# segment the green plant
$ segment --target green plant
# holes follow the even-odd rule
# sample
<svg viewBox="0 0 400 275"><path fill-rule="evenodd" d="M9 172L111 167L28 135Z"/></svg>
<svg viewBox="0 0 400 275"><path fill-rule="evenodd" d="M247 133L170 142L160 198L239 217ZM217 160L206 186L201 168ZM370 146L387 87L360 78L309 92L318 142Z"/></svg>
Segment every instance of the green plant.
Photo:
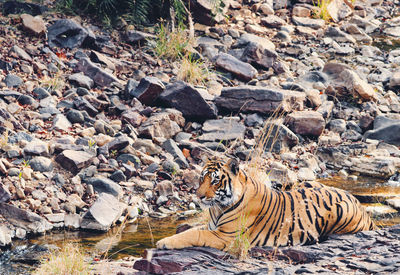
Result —
<svg viewBox="0 0 400 275"><path fill-rule="evenodd" d="M208 68L204 62L200 60L195 60L192 56L191 54L186 54L180 61L178 73L177 78L180 80L182 80L192 84L197 85L201 84L204 85L206 81L210 74Z"/></svg>
<svg viewBox="0 0 400 275"><path fill-rule="evenodd" d="M25 158L22 162L22 165L25 167L29 167L30 160L29 162L29 160L25 160Z"/></svg>
<svg viewBox="0 0 400 275"><path fill-rule="evenodd" d="M67 243L58 251L54 250L45 258L43 258L39 267L39 268L32 273L34 275L49 275L72 274L87 275L91 273L91 269L90 265L86 259L86 256L82 250L77 244L71 243Z"/></svg>
<svg viewBox="0 0 400 275"><path fill-rule="evenodd" d="M88 142L88 145L90 149L94 148L95 144L96 146L96 141L92 139L91 138Z"/></svg>
<svg viewBox="0 0 400 275"><path fill-rule="evenodd" d="M116 150L112 150L110 153L111 157L115 158L117 155L118 151Z"/></svg>
<svg viewBox="0 0 400 275"><path fill-rule="evenodd" d="M330 4L330 0L317 0L315 1L317 2L313 1L314 5L318 8L315 12L314 17L322 19L327 22L328 21L332 18L331 17L328 10L328 5Z"/></svg>
<svg viewBox="0 0 400 275"><path fill-rule="evenodd" d="M193 39L190 39L187 31L181 23L175 30L170 30L168 25L160 24L156 37L156 43L154 49L154 54L160 58L165 58L171 60L176 60L185 55L187 48L193 45L194 42Z"/></svg>
<svg viewBox="0 0 400 275"><path fill-rule="evenodd" d="M248 229L248 224L247 224L250 212L245 208L240 215L238 225L237 234L229 250L229 253L235 256L241 260L247 259L249 250L251 247L250 235Z"/></svg>

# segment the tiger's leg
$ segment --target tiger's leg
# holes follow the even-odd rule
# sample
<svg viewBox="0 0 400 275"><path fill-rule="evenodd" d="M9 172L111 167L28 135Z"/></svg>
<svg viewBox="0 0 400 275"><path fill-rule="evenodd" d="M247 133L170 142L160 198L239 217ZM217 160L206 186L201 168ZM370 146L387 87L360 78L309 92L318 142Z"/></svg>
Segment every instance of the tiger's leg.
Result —
<svg viewBox="0 0 400 275"><path fill-rule="evenodd" d="M222 250L226 249L230 241L221 232L217 231L204 230L200 230L196 228L193 228L178 234L159 240L156 245L158 249L180 249L188 247L199 246L206 246L216 248Z"/></svg>

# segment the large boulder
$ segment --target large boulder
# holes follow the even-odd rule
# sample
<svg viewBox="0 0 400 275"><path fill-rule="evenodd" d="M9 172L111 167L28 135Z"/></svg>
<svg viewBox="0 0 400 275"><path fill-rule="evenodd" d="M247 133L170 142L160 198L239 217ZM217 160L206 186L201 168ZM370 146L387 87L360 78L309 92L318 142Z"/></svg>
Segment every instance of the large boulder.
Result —
<svg viewBox="0 0 400 275"><path fill-rule="evenodd" d="M367 139L373 139L383 141L387 143L392 144L398 146L400 146L400 120L388 120L383 123L384 122L377 123L376 124L374 120L374 129L368 131L364 134L364 138ZM379 119L379 117L378 116L375 120Z"/></svg>
<svg viewBox="0 0 400 275"><path fill-rule="evenodd" d="M246 86L231 87L222 89L221 95L215 101L219 109L223 111L236 112L240 111L243 112L256 112L268 114L272 113L277 110L288 112L295 110L302 110L304 105L305 98L305 94L300 92L279 89L274 87L261 87L244 85Z"/></svg>
<svg viewBox="0 0 400 275"><path fill-rule="evenodd" d="M113 196L109 194L105 193L101 193L96 201L90 208L83 218L81 224L81 228L85 229L101 231L108 231L113 224L120 218L123 212L126 208L126 206Z"/></svg>
<svg viewBox="0 0 400 275"><path fill-rule="evenodd" d="M217 117L217 112L216 108L213 104L206 101L207 97L204 93L206 93L182 81L178 81L167 86L165 91L160 95L159 100L164 106L169 107L176 109L181 112L184 117L189 120L203 121L208 119L212 119Z"/></svg>
<svg viewBox="0 0 400 275"><path fill-rule="evenodd" d="M209 120L204 123L202 128L203 134L198 137L198 141L203 142L214 142L227 141L239 139L237 140L243 140L246 128L237 118L222 118L224 119Z"/></svg>
<svg viewBox="0 0 400 275"><path fill-rule="evenodd" d="M80 47L87 44L92 43L89 41L94 41L94 37L90 36L88 31L76 22L70 19L61 19L54 22L48 29L48 41L50 47L56 47L67 48L71 49Z"/></svg>
<svg viewBox="0 0 400 275"><path fill-rule="evenodd" d="M15 227L24 229L28 232L35 233L43 233L52 229L53 226L45 219L34 213L30 211L17 208L15 206L4 203L0 203L0 213L7 221L9 223L15 226Z"/></svg>

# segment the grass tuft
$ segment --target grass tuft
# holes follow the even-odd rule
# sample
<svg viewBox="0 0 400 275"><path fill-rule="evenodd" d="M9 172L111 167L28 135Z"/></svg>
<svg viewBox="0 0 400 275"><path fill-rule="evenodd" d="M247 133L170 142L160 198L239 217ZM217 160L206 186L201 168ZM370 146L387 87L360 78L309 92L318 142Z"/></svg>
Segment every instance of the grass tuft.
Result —
<svg viewBox="0 0 400 275"><path fill-rule="evenodd" d="M195 60L192 56L193 55L188 54L183 57L180 61L180 67L178 71L177 78L186 82L196 85L205 85L206 82L210 74L210 73L206 65L203 61L199 60Z"/></svg>
<svg viewBox="0 0 400 275"><path fill-rule="evenodd" d="M53 251L41 261L40 267L31 274L36 275L86 275L91 274L91 270L90 263L87 262L86 256L78 245L73 243L67 243L58 251Z"/></svg>
<svg viewBox="0 0 400 275"><path fill-rule="evenodd" d="M313 2L318 8L315 12L314 17L322 19L327 22L331 20L331 17L328 11L328 5L330 4L330 0L318 0L315 2L314 0Z"/></svg>

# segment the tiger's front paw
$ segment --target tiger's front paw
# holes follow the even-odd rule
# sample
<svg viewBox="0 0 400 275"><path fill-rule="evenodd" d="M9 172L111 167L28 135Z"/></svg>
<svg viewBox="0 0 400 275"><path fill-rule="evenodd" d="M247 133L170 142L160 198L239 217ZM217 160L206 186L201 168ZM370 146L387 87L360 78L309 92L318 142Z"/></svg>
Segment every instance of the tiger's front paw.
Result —
<svg viewBox="0 0 400 275"><path fill-rule="evenodd" d="M179 239L175 238L173 237L175 236L170 236L172 237L167 237L158 241L156 244L157 249L180 249L184 247L179 241Z"/></svg>

